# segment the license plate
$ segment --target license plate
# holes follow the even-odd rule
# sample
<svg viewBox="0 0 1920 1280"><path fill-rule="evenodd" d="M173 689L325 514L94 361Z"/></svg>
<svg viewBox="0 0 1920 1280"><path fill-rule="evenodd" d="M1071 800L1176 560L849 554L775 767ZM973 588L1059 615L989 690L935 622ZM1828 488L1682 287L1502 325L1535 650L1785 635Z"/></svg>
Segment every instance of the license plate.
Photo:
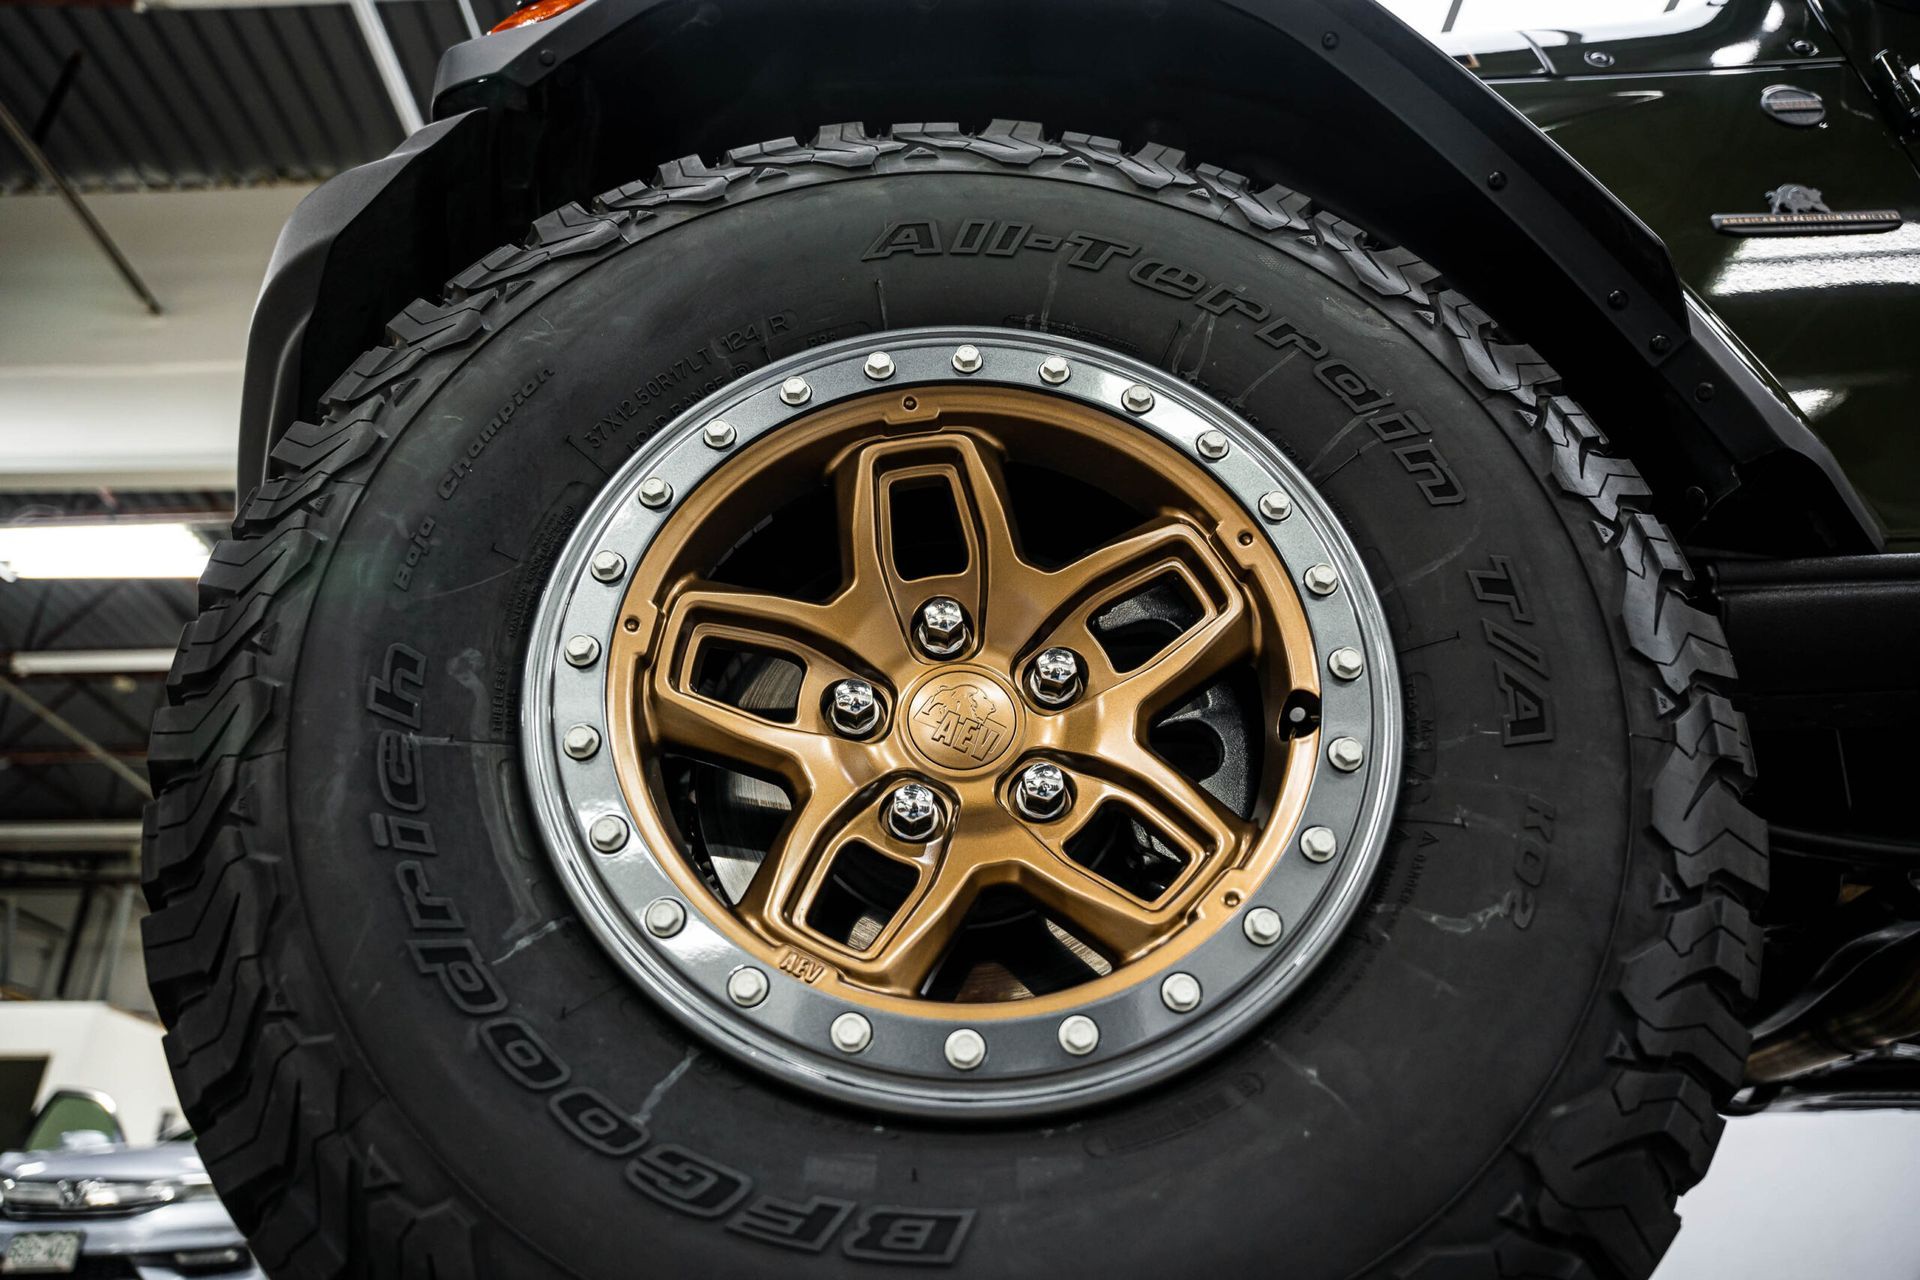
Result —
<svg viewBox="0 0 1920 1280"><path fill-rule="evenodd" d="M83 1234L76 1232L18 1234L11 1238L0 1261L0 1274L64 1274L74 1272L80 1253Z"/></svg>

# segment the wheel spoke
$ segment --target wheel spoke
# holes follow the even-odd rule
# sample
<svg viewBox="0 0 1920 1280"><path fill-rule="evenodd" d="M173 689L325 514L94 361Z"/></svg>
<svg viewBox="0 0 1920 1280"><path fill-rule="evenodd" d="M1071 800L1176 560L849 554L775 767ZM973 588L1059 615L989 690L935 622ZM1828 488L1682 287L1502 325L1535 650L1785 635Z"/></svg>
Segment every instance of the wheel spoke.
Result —
<svg viewBox="0 0 1920 1280"><path fill-rule="evenodd" d="M1089 820L1107 794L1120 798L1187 854L1191 861L1226 859L1230 865L1255 837L1252 826L1144 745L1130 741L1107 746L1097 758L1078 762L1088 771L1084 776L1096 783L1096 794L1082 797L1077 807L1080 817L1068 834Z"/></svg>
<svg viewBox="0 0 1920 1280"><path fill-rule="evenodd" d="M1142 954L1167 932L1177 913L1164 905L1156 907L1140 902L1104 878L1077 863L1032 831L1024 832L1030 848L1016 866L1017 882L1037 901L1078 935L1120 963Z"/></svg>

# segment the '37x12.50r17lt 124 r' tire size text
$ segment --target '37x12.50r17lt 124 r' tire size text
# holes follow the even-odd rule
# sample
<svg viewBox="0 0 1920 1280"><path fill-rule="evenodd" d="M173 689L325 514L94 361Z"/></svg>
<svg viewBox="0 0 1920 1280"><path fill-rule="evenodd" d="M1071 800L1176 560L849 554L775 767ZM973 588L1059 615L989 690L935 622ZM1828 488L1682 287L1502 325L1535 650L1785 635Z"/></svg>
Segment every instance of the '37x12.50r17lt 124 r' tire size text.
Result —
<svg viewBox="0 0 1920 1280"><path fill-rule="evenodd" d="M275 1274L606 1275L692 1265L711 1275L820 1274L940 1262L991 1275L1156 1274L1283 1263L1300 1275L1645 1276L1675 1230L1671 1200L1703 1172L1747 1044L1736 1010L1755 982L1763 831L1737 800L1750 754L1719 684L1733 674L1715 623L1688 603L1685 561L1643 504L1645 486L1538 361L1418 260L1293 194L1150 149L999 123L978 135L918 124L871 136L853 125L664 168L659 177L559 211L406 311L275 450L277 466L215 555L155 733L148 864L150 969L183 1102L220 1189ZM1166 1085L1083 1115L972 1126L875 1119L795 1094L689 1040L580 928L527 815L514 737L527 626L554 556L606 475L661 423L767 360L840 338L940 323L1054 331L1156 363L1211 391L1288 451L1339 510L1383 594L1400 657L1409 746L1396 830L1368 906L1310 988L1259 1031Z"/></svg>

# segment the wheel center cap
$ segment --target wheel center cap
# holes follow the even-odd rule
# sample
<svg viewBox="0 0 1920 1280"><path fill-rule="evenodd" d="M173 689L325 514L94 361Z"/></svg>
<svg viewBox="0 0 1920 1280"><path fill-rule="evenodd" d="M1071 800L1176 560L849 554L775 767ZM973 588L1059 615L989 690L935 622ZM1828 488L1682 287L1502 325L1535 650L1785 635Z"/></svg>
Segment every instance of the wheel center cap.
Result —
<svg viewBox="0 0 1920 1280"><path fill-rule="evenodd" d="M931 764L949 773L968 773L989 767L1009 752L1019 735L1023 711L1013 693L999 677L978 668L957 666L940 669L925 677L909 696L905 733L914 750Z"/></svg>

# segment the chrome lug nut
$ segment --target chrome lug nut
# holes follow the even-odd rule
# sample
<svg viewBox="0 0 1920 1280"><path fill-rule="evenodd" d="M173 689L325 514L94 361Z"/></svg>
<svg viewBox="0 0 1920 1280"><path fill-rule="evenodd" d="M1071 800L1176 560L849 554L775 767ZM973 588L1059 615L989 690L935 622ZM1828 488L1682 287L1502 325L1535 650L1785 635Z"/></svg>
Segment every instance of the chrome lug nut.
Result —
<svg viewBox="0 0 1920 1280"><path fill-rule="evenodd" d="M895 837L910 843L928 843L939 834L945 819L940 800L932 788L920 783L906 783L896 788L888 798L885 821L888 829Z"/></svg>
<svg viewBox="0 0 1920 1280"><path fill-rule="evenodd" d="M1036 821L1053 821L1067 811L1072 799L1070 787L1063 770L1053 763L1043 761L1032 764L1022 771L1014 787L1015 806L1023 816Z"/></svg>
<svg viewBox="0 0 1920 1280"><path fill-rule="evenodd" d="M1084 687L1081 663L1077 654L1069 648L1055 646L1044 650L1033 659L1027 674L1028 691L1036 701L1049 708L1065 707L1079 697Z"/></svg>
<svg viewBox="0 0 1920 1280"><path fill-rule="evenodd" d="M828 711L830 721L841 735L853 738L863 738L872 734L880 723L881 707L873 686L867 681L855 678L849 678L836 682L830 689Z"/></svg>
<svg viewBox="0 0 1920 1280"><path fill-rule="evenodd" d="M959 602L949 597L933 597L921 606L915 626L915 640L923 651L934 657L950 657L960 652L968 643L970 631L965 610Z"/></svg>
<svg viewBox="0 0 1920 1280"><path fill-rule="evenodd" d="M1354 772L1363 765L1365 754L1363 744L1354 737L1335 737L1328 745L1328 758L1335 768L1343 772Z"/></svg>
<svg viewBox="0 0 1920 1280"><path fill-rule="evenodd" d="M601 735L593 726L582 723L573 725L566 730L562 741L563 749L568 756L575 760L586 760L592 758L597 752L601 744Z"/></svg>
<svg viewBox="0 0 1920 1280"><path fill-rule="evenodd" d="M1358 649L1350 647L1341 647L1333 650L1328 656L1328 668L1340 680L1353 680L1360 676L1364 669L1363 657Z"/></svg>

